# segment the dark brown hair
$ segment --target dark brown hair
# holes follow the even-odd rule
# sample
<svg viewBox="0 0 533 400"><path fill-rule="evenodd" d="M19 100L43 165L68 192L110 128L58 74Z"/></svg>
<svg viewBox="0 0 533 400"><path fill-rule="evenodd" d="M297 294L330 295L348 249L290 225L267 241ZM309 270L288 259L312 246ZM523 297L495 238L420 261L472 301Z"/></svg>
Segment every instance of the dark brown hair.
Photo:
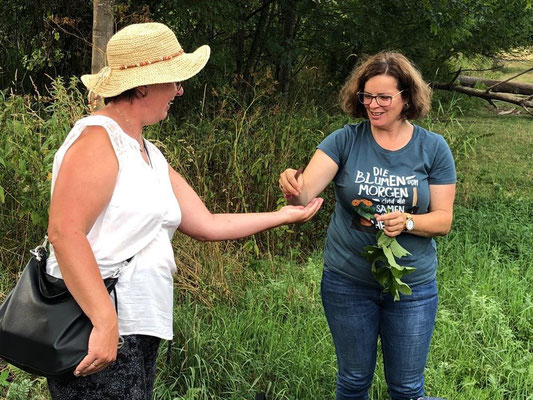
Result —
<svg viewBox="0 0 533 400"><path fill-rule="evenodd" d="M125 100L131 103L135 99L140 97L140 95L138 92L136 87L129 89L115 96L109 97L104 98L104 104L108 104L111 102L119 101L121 100Z"/></svg>
<svg viewBox="0 0 533 400"><path fill-rule="evenodd" d="M357 92L363 91L366 83L371 78L378 75L387 75L396 78L398 90L403 90L401 95L403 100L407 101L407 106L401 111L401 117L405 119L416 119L423 118L428 114L431 104L431 90L416 67L404 56L397 52L381 52L363 61L360 65L356 66L346 81L340 92L340 101L342 109L350 115L356 118L362 117L367 118L367 112L365 106L358 101Z"/></svg>

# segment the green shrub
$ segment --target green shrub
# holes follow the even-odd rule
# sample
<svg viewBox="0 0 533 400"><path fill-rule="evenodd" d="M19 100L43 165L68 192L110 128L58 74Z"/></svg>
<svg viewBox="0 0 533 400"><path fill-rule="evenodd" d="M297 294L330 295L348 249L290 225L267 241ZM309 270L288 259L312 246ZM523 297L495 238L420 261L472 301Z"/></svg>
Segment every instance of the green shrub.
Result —
<svg viewBox="0 0 533 400"><path fill-rule="evenodd" d="M13 96L6 90L0 92L0 169L0 234L1 240L0 269L14 274L28 256L26 250L41 242L47 227L52 164L55 152L63 141L74 120L85 113L82 96L76 88L77 81L73 79L67 84L61 79L53 80L49 96Z"/></svg>

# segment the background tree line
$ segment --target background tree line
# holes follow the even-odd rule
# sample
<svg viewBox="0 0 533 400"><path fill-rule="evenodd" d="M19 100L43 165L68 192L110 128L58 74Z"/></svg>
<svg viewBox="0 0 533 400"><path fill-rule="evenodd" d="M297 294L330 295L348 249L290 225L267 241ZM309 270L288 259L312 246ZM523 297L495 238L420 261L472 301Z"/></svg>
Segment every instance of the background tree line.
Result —
<svg viewBox="0 0 533 400"><path fill-rule="evenodd" d="M186 84L187 95L174 102L171 118L147 131L147 136L160 146L174 166L194 183L196 189L213 212L273 210L284 202L276 184L281 168L305 165L316 145L328 133L351 120L334 109L332 97L360 57L386 49L401 50L419 66L427 80L452 80L457 58L489 57L530 46L533 38L533 0L502 1L498 0L403 0L366 2L361 0L168 0L136 2L129 0L114 0L115 31L133 22L160 21L172 27L187 52L207 42L212 48L212 59L200 75ZM76 119L88 113L84 88L75 78L91 70L93 3L86 1L47 0L4 0L0 21L0 235L0 268L16 265L25 250L39 241L47 225L51 163L53 155ZM246 241L242 249L255 256L270 252L304 255L320 246L329 214L326 210L312 224L266 232ZM185 251L181 240L177 251L188 259L187 264L200 269L206 248L192 245ZM468 135L452 135L442 129L453 150L467 146ZM234 254L239 245L212 245L216 254ZM439 105L436 118L453 118L455 112ZM284 229L300 239L287 244ZM279 101L288 94L291 102Z"/></svg>
<svg viewBox="0 0 533 400"><path fill-rule="evenodd" d="M201 80L210 86L231 85L241 91L253 87L256 81L266 74L272 77L281 92L287 93L301 74L311 73L320 78L320 91L328 89L328 82L336 89L360 57L386 49L400 50L419 66L427 80L450 78L448 61L458 56L492 56L531 45L533 41L533 0L395 0L391 1L337 0L148 0L144 1L116 0L114 6L116 30L133 22L160 21L172 27L187 52L206 42L213 48L211 61ZM91 59L92 3L87 1L47 0L4 0L0 21L0 89L9 87L19 93L28 93L36 88L40 90L55 77L79 76L90 71Z"/></svg>

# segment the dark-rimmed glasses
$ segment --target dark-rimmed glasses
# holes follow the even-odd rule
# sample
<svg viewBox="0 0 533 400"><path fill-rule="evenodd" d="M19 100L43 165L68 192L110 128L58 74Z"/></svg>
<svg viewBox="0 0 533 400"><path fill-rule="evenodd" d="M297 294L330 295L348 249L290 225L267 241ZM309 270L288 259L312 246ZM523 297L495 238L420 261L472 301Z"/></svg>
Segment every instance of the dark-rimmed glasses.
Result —
<svg viewBox="0 0 533 400"><path fill-rule="evenodd" d="M364 92L357 92L357 96L360 103L364 105L370 105L375 98L377 105L384 107L390 106L392 102L393 98L405 91L403 89L394 95L381 95L383 94L374 95Z"/></svg>

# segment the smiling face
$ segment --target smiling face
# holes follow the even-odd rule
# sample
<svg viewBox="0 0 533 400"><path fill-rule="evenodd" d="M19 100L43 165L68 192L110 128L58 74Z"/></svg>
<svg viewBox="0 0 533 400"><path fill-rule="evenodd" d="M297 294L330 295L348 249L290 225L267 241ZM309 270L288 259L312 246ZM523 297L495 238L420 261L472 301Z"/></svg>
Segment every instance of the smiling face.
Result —
<svg viewBox="0 0 533 400"><path fill-rule="evenodd" d="M170 83L154 84L146 87L146 97L142 98L145 100L146 107L150 109L149 120L145 122L147 126L158 122L166 118L172 102L176 96L183 96L184 90L180 82L172 82Z"/></svg>
<svg viewBox="0 0 533 400"><path fill-rule="evenodd" d="M365 106L371 125L376 128L385 129L389 129L399 122L404 121L400 115L404 106L407 102L402 99L402 95L398 93L399 91L397 79L389 75L376 75L366 81L363 91L368 94L375 96L377 95L384 96L391 96L392 98L389 106L380 106L374 97L370 103Z"/></svg>

